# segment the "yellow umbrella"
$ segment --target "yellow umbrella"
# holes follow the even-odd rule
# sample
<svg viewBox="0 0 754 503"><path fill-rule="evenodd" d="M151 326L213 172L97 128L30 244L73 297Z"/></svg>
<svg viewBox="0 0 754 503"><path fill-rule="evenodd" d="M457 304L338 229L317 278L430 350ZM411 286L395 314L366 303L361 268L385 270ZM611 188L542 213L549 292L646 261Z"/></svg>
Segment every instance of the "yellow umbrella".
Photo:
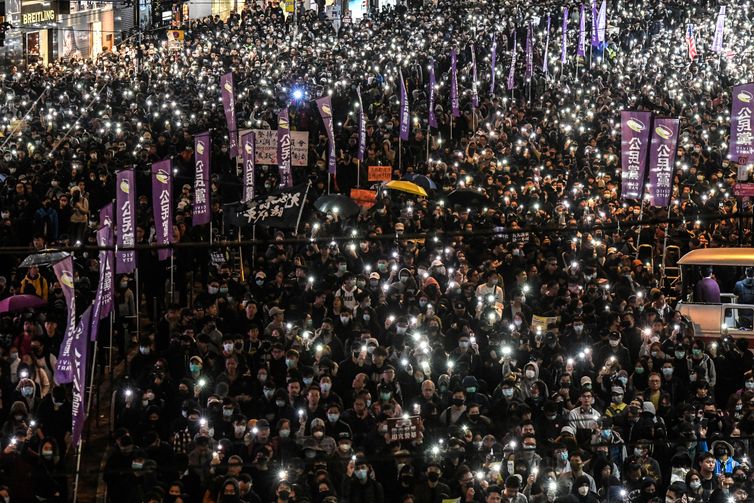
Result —
<svg viewBox="0 0 754 503"><path fill-rule="evenodd" d="M426 191L420 186L414 183L408 181L402 180L395 180L388 182L385 186L390 189L395 190L402 191L407 193L425 197L427 197Z"/></svg>

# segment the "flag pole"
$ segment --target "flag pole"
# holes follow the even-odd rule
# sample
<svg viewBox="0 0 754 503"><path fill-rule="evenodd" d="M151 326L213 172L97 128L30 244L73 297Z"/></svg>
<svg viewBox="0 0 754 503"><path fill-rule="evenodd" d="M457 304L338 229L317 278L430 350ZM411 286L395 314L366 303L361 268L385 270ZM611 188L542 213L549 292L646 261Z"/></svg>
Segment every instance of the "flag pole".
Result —
<svg viewBox="0 0 754 503"><path fill-rule="evenodd" d="M398 167L402 172L402 139L399 133L399 143L398 162Z"/></svg>
<svg viewBox="0 0 754 503"><path fill-rule="evenodd" d="M110 380L112 381L113 373L113 319L114 317L112 309L109 315L109 357L108 355Z"/></svg>
<svg viewBox="0 0 754 503"><path fill-rule="evenodd" d="M94 379L96 371L96 361L98 349L98 342L95 338L93 349L93 356L92 360L90 381L89 392L89 396L87 397L86 416L88 418L90 413L92 401L94 385ZM94 320L93 323L98 323L99 325L100 320Z"/></svg>
<svg viewBox="0 0 754 503"><path fill-rule="evenodd" d="M427 162L429 162L430 146L430 135L431 131L429 123L428 124L427 128L426 149L426 154Z"/></svg>
<svg viewBox="0 0 754 503"><path fill-rule="evenodd" d="M174 303L175 301L174 290L174 250L171 254L170 259L170 304Z"/></svg>
<svg viewBox="0 0 754 503"><path fill-rule="evenodd" d="M243 256L241 242L242 238L241 237L242 228L239 224L238 231L239 253L239 261L241 280L242 283L245 283L245 270L243 266ZM254 266L255 256L256 244L254 244L252 248L252 271ZM252 229L253 233L252 239L256 241L256 224L254 224Z"/></svg>
<svg viewBox="0 0 754 503"><path fill-rule="evenodd" d="M297 219L295 228L294 233L294 235L297 235L298 233L299 226L308 193L309 189L311 185L311 179L307 185L303 199L301 202L301 205Z"/></svg>
<svg viewBox="0 0 754 503"><path fill-rule="evenodd" d="M137 337L140 332L140 298L139 275L139 270L136 266L135 270L136 298L135 309L136 307L136 329ZM124 347L125 351L128 351L128 347ZM127 340L130 341L130 335ZM156 312L155 315L156 318Z"/></svg>
<svg viewBox="0 0 754 503"><path fill-rule="evenodd" d="M80 469L81 463L81 456L84 439L81 439L77 448L77 457L75 477L74 483L73 494L73 503L77 502L79 482Z"/></svg>

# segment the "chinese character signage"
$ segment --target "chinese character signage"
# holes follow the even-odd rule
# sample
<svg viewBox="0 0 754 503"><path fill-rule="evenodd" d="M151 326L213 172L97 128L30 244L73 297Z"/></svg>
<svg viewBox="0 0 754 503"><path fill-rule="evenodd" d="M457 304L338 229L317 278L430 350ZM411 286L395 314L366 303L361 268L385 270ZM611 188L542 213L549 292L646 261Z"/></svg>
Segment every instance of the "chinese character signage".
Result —
<svg viewBox="0 0 754 503"><path fill-rule="evenodd" d="M733 87L732 92L732 101L730 133L729 158L734 162L741 164L747 164L754 153L754 139L752 136L752 106L754 106L754 83L745 84Z"/></svg>
<svg viewBox="0 0 754 503"><path fill-rule="evenodd" d="M622 186L621 195L623 199L640 199L642 195L643 181L646 168L646 156L649 146L649 136L651 129L651 112L644 112L622 111L621 116L621 146Z"/></svg>
<svg viewBox="0 0 754 503"><path fill-rule="evenodd" d="M652 206L665 207L669 205L673 190L673 177L679 126L679 120L670 118L658 118L654 120L650 150L650 163L649 167L650 179L650 202Z"/></svg>

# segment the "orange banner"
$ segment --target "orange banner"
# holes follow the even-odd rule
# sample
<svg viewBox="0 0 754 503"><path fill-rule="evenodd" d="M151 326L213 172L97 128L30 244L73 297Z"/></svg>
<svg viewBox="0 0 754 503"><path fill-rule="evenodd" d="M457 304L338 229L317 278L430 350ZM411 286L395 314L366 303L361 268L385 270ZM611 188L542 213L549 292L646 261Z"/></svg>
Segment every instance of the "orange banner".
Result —
<svg viewBox="0 0 754 503"><path fill-rule="evenodd" d="M368 181L390 181L392 178L392 166L368 166Z"/></svg>
<svg viewBox="0 0 754 503"><path fill-rule="evenodd" d="M376 202L376 198L377 194L376 191L373 191L365 189L351 189L350 198L360 206L367 209L372 207Z"/></svg>

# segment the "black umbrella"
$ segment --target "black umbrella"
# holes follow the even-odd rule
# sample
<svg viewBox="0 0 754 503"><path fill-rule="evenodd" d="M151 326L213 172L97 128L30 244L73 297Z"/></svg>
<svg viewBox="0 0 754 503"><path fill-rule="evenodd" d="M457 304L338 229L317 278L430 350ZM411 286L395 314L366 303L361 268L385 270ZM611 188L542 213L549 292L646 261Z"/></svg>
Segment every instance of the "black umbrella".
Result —
<svg viewBox="0 0 754 503"><path fill-rule="evenodd" d="M456 205L470 207L481 207L489 204L490 202L487 196L482 192L475 189L466 188L464 189L458 189L451 192L446 196L447 202L451 205Z"/></svg>
<svg viewBox="0 0 754 503"><path fill-rule="evenodd" d="M25 258L20 265L20 267L25 268L33 266L48 266L56 263L70 256L68 252L53 250L42 250L41 252L35 253Z"/></svg>
<svg viewBox="0 0 754 503"><path fill-rule="evenodd" d="M346 218L359 214L361 207L351 199L343 195L323 195L314 202L314 207L321 212L326 213L331 212L336 213Z"/></svg>

